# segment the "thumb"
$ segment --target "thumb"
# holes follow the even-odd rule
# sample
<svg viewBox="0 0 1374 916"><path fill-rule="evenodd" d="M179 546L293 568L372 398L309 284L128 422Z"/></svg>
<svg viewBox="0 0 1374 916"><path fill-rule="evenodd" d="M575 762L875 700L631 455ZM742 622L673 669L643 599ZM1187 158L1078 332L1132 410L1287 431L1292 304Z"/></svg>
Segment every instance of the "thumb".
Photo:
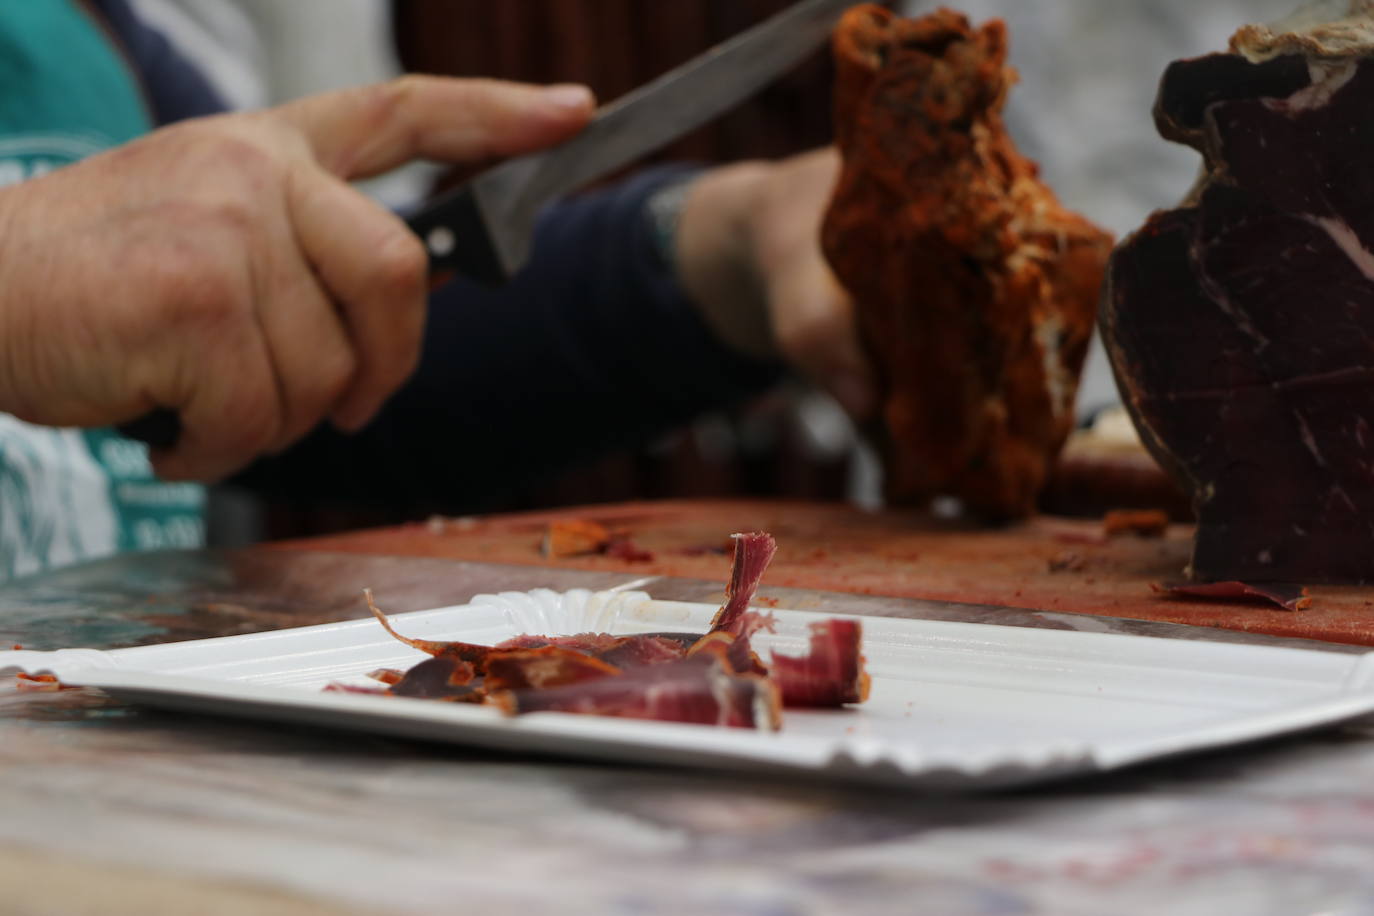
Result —
<svg viewBox="0 0 1374 916"><path fill-rule="evenodd" d="M556 144L579 131L589 120L596 104L589 88L572 84L540 86L496 80L406 76L386 83L310 96L271 110L271 114L301 131L320 165L343 179L363 178L389 170L418 158L461 163L519 154Z"/></svg>

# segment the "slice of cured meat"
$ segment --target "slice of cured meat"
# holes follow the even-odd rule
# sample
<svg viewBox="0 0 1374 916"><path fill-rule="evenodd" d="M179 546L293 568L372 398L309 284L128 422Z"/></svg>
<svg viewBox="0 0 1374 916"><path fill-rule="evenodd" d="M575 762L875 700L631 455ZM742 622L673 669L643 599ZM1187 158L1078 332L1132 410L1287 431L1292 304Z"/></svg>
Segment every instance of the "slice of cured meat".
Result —
<svg viewBox="0 0 1374 916"><path fill-rule="evenodd" d="M1174 62L1162 76L1154 117L1162 135L1201 152L1204 172L1178 208L1156 213L1113 254L1101 306L1103 333L1123 397L1146 446L1192 497L1198 524L1188 575L1195 581L1292 582L1374 582L1374 275L1374 15L1368 2L1349 3L1346 17L1325 23L1320 14L1344 5L1325 1L1280 24L1243 28L1232 39L1230 52Z"/></svg>
<svg viewBox="0 0 1374 916"><path fill-rule="evenodd" d="M938 495L953 495L975 514L994 520L1028 516L1071 427L1078 379L1092 331L1098 291L1111 243L1110 235L1062 206L1037 176L1037 165L1016 151L1000 115L1015 73L1006 66L1007 34L1000 19L974 29L962 15L942 9L917 20L902 19L871 3L850 9L835 32L835 123L844 165L822 230L823 251L855 301L858 324L883 381L884 460L888 498L893 503L922 504Z"/></svg>
<svg viewBox="0 0 1374 916"><path fill-rule="evenodd" d="M627 670L619 676L546 689L492 691L489 701L508 714L553 711L767 730L777 730L781 725L780 700L776 686L765 677L734 674L717 658L708 653L670 663Z"/></svg>
<svg viewBox="0 0 1374 916"><path fill-rule="evenodd" d="M478 673L484 673L491 658L507 653L552 647L580 652L592 657L602 659L613 665L637 664L646 665L680 658L697 637L693 634L678 633L642 634L619 636L603 633L586 633L563 636L521 635L491 646L455 641L422 640L405 636L394 629L384 612L377 608L370 589L364 589L368 609L392 637L405 644L436 657L452 658L471 664Z"/></svg>
<svg viewBox="0 0 1374 916"><path fill-rule="evenodd" d="M779 687L783 705L790 707L831 707L866 701L871 681L864 668L864 659L860 652L861 628L859 621L832 619L811 624L809 651L805 656L795 657L774 653L770 663L771 672Z"/></svg>
<svg viewBox="0 0 1374 916"><path fill-rule="evenodd" d="M711 632L720 631L746 637L760 629L771 629L771 616L751 611L749 607L756 593L764 572L776 552L776 543L773 537L765 531L732 534L735 547L729 582L726 589L726 601L712 620Z"/></svg>
<svg viewBox="0 0 1374 916"><path fill-rule="evenodd" d="M472 684L475 673L473 664L450 656L437 656L425 660L410 668L400 680L389 688L389 692L396 696L446 700L460 702L481 702L483 695L482 689Z"/></svg>
<svg viewBox="0 0 1374 916"><path fill-rule="evenodd" d="M1197 597L1225 601L1254 601L1269 602L1286 610L1304 610L1311 606L1311 600L1305 587L1282 583L1248 583L1237 581L1218 581L1204 583L1188 582L1151 585L1154 590L1185 597Z"/></svg>
<svg viewBox="0 0 1374 916"><path fill-rule="evenodd" d="M687 651L687 656L692 657L701 654L713 655L722 661L732 672L742 674L749 673L769 676L769 670L751 646L749 636L736 637L733 633L718 630L707 633L695 642Z"/></svg>
<svg viewBox="0 0 1374 916"><path fill-rule="evenodd" d="M437 641L416 639L404 636L395 630L383 611L375 603L371 589L364 589L364 596L369 610L380 623L387 633L400 642L436 657L446 657L469 663L480 671L488 654L493 651L493 647L457 641Z"/></svg>

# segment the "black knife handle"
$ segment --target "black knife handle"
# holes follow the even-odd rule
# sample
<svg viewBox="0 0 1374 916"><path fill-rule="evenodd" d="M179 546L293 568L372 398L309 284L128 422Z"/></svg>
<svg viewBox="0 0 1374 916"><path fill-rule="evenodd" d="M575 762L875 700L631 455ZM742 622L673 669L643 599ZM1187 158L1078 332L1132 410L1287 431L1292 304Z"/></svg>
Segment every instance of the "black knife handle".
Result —
<svg viewBox="0 0 1374 916"><path fill-rule="evenodd" d="M507 281L508 275L494 246L474 195L467 185L445 193L427 204L407 219L407 224L425 245L430 261L431 275L457 273L488 286L499 286Z"/></svg>
<svg viewBox="0 0 1374 916"><path fill-rule="evenodd" d="M179 415L173 410L166 408L158 408L134 420L117 426L117 430L127 438L141 441L154 449L168 449L174 447L181 435L181 424Z"/></svg>

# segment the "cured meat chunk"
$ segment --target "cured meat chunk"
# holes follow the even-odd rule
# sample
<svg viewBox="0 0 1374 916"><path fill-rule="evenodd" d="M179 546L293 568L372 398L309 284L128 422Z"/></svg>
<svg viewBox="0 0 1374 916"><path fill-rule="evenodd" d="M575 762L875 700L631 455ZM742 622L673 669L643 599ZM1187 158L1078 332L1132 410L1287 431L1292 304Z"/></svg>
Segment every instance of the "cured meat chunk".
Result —
<svg viewBox="0 0 1374 916"><path fill-rule="evenodd" d="M883 386L884 465L889 502L921 505L939 494L955 496L971 511L992 521L1028 515L1072 426L1078 379L1092 331L1099 286L1111 243L1109 234L1062 207L1006 133L1000 113L1016 74L1006 66L1007 33L1000 19L974 28L962 15L943 9L916 20L901 19L873 4L848 11L835 33L837 142L845 161L822 231L823 248L836 274L855 300L860 331L875 360Z"/></svg>
<svg viewBox="0 0 1374 916"><path fill-rule="evenodd" d="M806 656L794 657L774 653L771 662L771 671L779 686L783 705L790 707L830 707L866 701L871 681L864 668L864 659L860 652L861 640L861 627L858 621L832 619L811 624L810 650Z"/></svg>
<svg viewBox="0 0 1374 916"><path fill-rule="evenodd" d="M1204 173L1179 208L1156 213L1113 254L1101 304L1102 329L1123 398L1146 446L1189 494L1199 521L1188 576L1195 581L1292 582L1374 582L1374 323L1374 57L1374 18L1367 3L1352 3L1347 18L1325 23L1316 14L1338 6L1328 1L1285 23L1243 28L1232 39L1230 52L1171 63L1162 78L1154 115L1161 134L1200 151Z"/></svg>

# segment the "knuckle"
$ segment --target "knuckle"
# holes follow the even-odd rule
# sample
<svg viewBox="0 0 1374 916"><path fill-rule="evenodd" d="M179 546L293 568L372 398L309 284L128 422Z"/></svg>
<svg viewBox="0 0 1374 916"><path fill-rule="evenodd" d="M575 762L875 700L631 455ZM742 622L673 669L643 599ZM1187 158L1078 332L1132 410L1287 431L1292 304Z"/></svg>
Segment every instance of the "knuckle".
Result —
<svg viewBox="0 0 1374 916"><path fill-rule="evenodd" d="M265 452L280 435L284 421L275 388L269 384L254 386L246 386L240 395L231 401L226 411L230 438L225 444L225 454L240 456L246 460Z"/></svg>
<svg viewBox="0 0 1374 916"><path fill-rule="evenodd" d="M313 342L306 361L301 359L303 352L296 350L284 355L280 376L284 413L278 434L271 443L273 448L284 448L314 427L340 402L352 384L358 365L351 346L341 337L337 340L327 336L322 344Z"/></svg>
<svg viewBox="0 0 1374 916"><path fill-rule="evenodd" d="M358 362L348 348L339 348L330 357L326 357L320 369L320 384L324 402L331 404L339 399L350 386L357 372Z"/></svg>
<svg viewBox="0 0 1374 916"><path fill-rule="evenodd" d="M373 268L374 281L385 296L416 298L422 294L428 265L428 257L424 247L417 237L401 227L397 226L385 234L378 242L375 248Z"/></svg>
<svg viewBox="0 0 1374 916"><path fill-rule="evenodd" d="M302 399L297 411L304 414L298 421L308 427L315 423L345 395L352 383L359 367L349 348L338 346L321 355L314 367L314 373L309 390Z"/></svg>
<svg viewBox="0 0 1374 916"><path fill-rule="evenodd" d="M171 255L164 263L153 268L153 288L157 291L162 319L177 331L221 335L247 317L248 302L239 293L238 284L220 260L200 250L198 245L169 245Z"/></svg>
<svg viewBox="0 0 1374 916"><path fill-rule="evenodd" d="M241 194L243 185L250 187L266 185L282 177L283 165L279 141L270 130L270 120L249 115L231 115L167 128L167 138L174 146L179 167L204 176L213 176L212 183L220 186L231 185Z"/></svg>
<svg viewBox="0 0 1374 916"><path fill-rule="evenodd" d="M435 77L418 74L403 74L382 84L390 95L394 104L399 104L416 95L424 92L436 82Z"/></svg>
<svg viewBox="0 0 1374 916"><path fill-rule="evenodd" d="M416 97L424 94L435 81L436 77L414 74L406 74L387 81L359 89L362 101L360 108L365 124L372 132L379 133L392 130L405 122Z"/></svg>

